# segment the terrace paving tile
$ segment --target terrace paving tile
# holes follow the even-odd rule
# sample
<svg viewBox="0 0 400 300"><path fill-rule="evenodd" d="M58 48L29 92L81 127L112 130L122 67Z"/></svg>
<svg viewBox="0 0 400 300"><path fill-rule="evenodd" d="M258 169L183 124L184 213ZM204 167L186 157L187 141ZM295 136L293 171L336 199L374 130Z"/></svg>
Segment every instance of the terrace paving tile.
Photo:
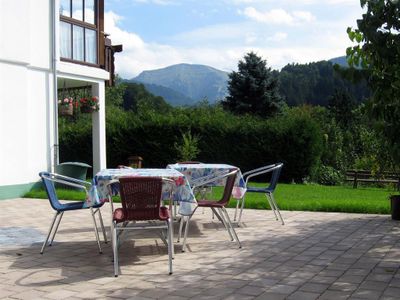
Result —
<svg viewBox="0 0 400 300"><path fill-rule="evenodd" d="M229 240L227 233L217 220L212 220L210 212L196 213L192 220L188 240L188 251L181 253L181 243L175 243L174 275L168 275L167 250L156 234L149 231L125 234L120 249L120 275L116 279L113 275L113 268L111 243L102 243L103 253L99 255L94 237L89 211L65 213L53 246L47 248L43 255L39 254L42 242L46 235L53 213L47 201L35 199L0 200L0 219L9 221L0 223L0 299L164 299L168 300L203 299L249 300L276 299L398 299L400 294L400 223L391 220L389 215L378 215L281 211L287 223L283 226L276 222L271 211L255 210L244 210L243 225L235 229L242 242L242 250ZM107 203L104 208L103 218L109 235L109 208ZM8 216L23 215L23 219ZM178 227L175 223L175 235Z"/></svg>

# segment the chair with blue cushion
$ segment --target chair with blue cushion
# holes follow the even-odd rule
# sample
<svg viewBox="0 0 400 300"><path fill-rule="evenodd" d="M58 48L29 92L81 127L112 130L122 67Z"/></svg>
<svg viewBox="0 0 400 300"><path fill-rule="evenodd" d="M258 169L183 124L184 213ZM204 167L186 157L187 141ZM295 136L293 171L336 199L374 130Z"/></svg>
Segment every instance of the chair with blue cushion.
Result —
<svg viewBox="0 0 400 300"><path fill-rule="evenodd" d="M58 183L76 188L83 189L88 195L88 188L90 188L91 184L85 181L53 173L46 172L38 173L41 178L49 200L51 207L56 211L47 236L41 248L41 253L42 255L51 235L50 241L48 245L51 246L56 234L64 212L85 209L90 209L94 225L96 238L98 246L99 252L102 253L97 225L95 215L98 214L100 223L102 229L105 242L107 243L107 239L100 209L104 203L98 204L91 207L85 207L85 201L77 201L62 203L58 199L54 182Z"/></svg>
<svg viewBox="0 0 400 300"><path fill-rule="evenodd" d="M266 196L272 211L274 212L276 220L278 220L278 216L284 226L284 221L282 217L276 202L273 194L277 184L283 165L283 163L276 163L259 168L243 173L243 176L245 180L246 188L247 188L246 193L264 193ZM249 179L260 175L264 175L272 172L270 183L267 187L253 187L248 185ZM237 213L240 205L240 211L238 221L239 226L240 224L245 201L245 194L242 199L238 199L237 203L234 217L234 221L236 221Z"/></svg>

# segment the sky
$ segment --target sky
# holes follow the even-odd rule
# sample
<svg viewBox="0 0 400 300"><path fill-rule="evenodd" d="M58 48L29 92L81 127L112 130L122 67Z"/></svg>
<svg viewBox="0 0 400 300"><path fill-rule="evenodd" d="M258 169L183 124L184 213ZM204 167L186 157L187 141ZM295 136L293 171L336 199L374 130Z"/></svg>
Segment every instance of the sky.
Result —
<svg viewBox="0 0 400 300"><path fill-rule="evenodd" d="M253 51L267 61L267 66L278 70L290 63L307 63L345 55L346 48L352 45L346 34L347 27L356 27L356 20L360 18L363 11L358 0L105 0L105 32L110 34L113 44L123 44L124 52L115 54L116 71L122 78L133 78L143 71L157 69L179 63L204 64L228 72L236 70L238 62L246 53Z"/></svg>

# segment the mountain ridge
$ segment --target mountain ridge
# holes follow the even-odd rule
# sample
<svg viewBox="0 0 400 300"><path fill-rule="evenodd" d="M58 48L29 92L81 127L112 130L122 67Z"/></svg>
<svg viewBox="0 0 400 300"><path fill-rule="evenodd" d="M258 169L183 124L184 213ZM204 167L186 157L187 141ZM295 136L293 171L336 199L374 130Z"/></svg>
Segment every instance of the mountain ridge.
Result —
<svg viewBox="0 0 400 300"><path fill-rule="evenodd" d="M212 103L222 99L227 95L227 87L228 73L206 65L182 63L155 70L147 70L142 72L137 76L128 81L138 82L149 86L155 94L164 97L163 91L167 91L156 87L159 86L172 90L192 100L191 103L185 103L190 105L205 99ZM168 101L170 97L166 97L168 102Z"/></svg>

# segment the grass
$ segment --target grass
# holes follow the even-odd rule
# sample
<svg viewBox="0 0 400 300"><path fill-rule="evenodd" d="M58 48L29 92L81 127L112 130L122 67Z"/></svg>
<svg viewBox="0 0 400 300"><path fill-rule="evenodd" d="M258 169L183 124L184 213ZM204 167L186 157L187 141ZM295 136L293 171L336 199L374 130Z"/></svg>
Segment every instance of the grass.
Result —
<svg viewBox="0 0 400 300"><path fill-rule="evenodd" d="M278 184L277 188L274 194L279 207L282 210L314 211L333 212L364 213L386 214L390 213L390 205L389 196L396 192L392 189L380 188L362 187L355 189L349 186L326 186L310 184L309 185L297 184ZM246 196L246 208L263 209L269 208L265 195L257 193L248 193ZM232 201L229 206L233 208L237 201ZM251 184L255 186L265 186L262 184Z"/></svg>
<svg viewBox="0 0 400 300"><path fill-rule="evenodd" d="M355 189L349 186L326 186L310 184L309 185L299 184L278 184L277 188L274 195L280 209L285 210L310 211L335 212L390 214L390 202L388 198L391 194L395 194L395 190L384 188L362 187ZM246 196L245 208L262 209L270 209L265 195L257 193L248 193ZM73 190L57 189L59 199L80 200L85 199L85 193ZM32 190L25 195L26 198L39 198L48 199L44 190ZM222 191L221 186L214 189L216 195L221 195ZM235 207L237 201L231 200L229 207ZM265 184L259 184L255 183L251 186L265 186ZM119 201L119 197L115 197L114 201Z"/></svg>

